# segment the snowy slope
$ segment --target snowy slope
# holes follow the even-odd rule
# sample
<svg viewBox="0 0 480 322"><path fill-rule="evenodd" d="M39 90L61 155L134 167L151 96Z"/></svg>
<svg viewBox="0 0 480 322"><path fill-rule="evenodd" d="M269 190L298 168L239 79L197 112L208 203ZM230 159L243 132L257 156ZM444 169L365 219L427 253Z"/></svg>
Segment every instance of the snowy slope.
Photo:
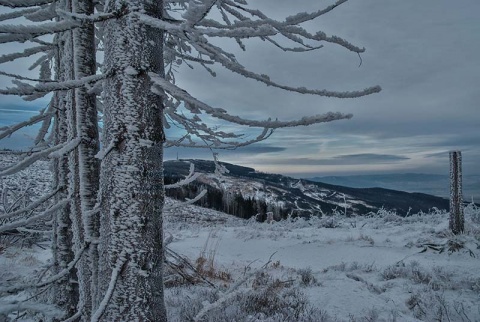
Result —
<svg viewBox="0 0 480 322"><path fill-rule="evenodd" d="M239 194L246 198L264 199L269 204L283 207L289 213L312 215L332 213L335 209L340 212L350 214L366 214L380 210L378 209L394 210L401 215L423 211L428 213L432 208L443 209L448 209L448 199L423 194L398 191L379 188L359 189L327 184L273 174L258 172L253 169L226 163L222 163L230 172L219 178L213 175L214 165L212 161L198 160L179 161L165 161L165 173L167 177L174 177L185 176L188 172L190 162L194 163L196 171L202 174L199 180L200 184L205 184L211 187L233 194Z"/></svg>

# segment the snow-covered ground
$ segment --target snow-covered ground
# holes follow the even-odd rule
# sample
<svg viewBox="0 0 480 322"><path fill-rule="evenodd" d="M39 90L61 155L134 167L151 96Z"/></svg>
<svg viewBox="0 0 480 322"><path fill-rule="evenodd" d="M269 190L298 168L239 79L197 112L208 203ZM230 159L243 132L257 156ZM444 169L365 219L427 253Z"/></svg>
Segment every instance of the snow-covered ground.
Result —
<svg viewBox="0 0 480 322"><path fill-rule="evenodd" d="M301 219L276 222L271 224L236 220L226 215L191 206L168 215L165 230L173 239L169 247L178 253L186 256L193 262L199 258L212 258L214 270L229 273L231 281L216 280L227 289L249 271L258 269L270 259L266 272L278 279L283 288L297 288L308 300L309 305L323 313L322 320L357 321L480 321L480 226L478 209L467 209L467 234L456 238L448 231L448 213L421 214L403 218L387 212L379 212L376 216L348 218L334 217L306 220ZM254 287L256 278L252 277L243 284L245 289ZM178 295L178 290L168 290L168 296Z"/></svg>
<svg viewBox="0 0 480 322"><path fill-rule="evenodd" d="M344 217L338 214L330 217L305 219L294 219L270 223L242 220L225 214L191 205L180 207L177 201L167 200L164 228L169 249L182 257L173 257L167 253L169 260L179 264L180 270L167 269L166 301L171 321L191 321L200 311L205 321L480 321L480 210L472 206L466 209L466 234L455 237L448 231L448 213L419 214L403 218L383 210L370 217ZM46 239L33 245L16 242L9 244L8 239L0 238L0 287L20 282L37 281L48 276L47 266L51 257ZM37 181L41 186L34 185L35 196L46 193L49 180L45 164L19 174L3 186L26 187L26 181ZM0 304L28 298L32 295L24 293L17 297L0 298Z"/></svg>

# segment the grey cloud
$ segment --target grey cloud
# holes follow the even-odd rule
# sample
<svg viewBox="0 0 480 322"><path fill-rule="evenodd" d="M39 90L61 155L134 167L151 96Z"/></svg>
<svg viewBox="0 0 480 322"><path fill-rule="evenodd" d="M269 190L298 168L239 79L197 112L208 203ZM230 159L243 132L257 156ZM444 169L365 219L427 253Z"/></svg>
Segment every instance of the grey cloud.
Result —
<svg viewBox="0 0 480 322"><path fill-rule="evenodd" d="M243 147L233 150L225 150L222 154L230 155L231 154L260 154L277 152L281 152L286 150L286 148L285 147L273 146L265 144L254 144L252 145Z"/></svg>
<svg viewBox="0 0 480 322"><path fill-rule="evenodd" d="M367 153L363 154L359 154L343 155L332 158L338 160L342 162L346 162L354 164L361 164L373 162L380 163L389 163L402 161L410 159L407 157L394 155L380 154L376 154Z"/></svg>
<svg viewBox="0 0 480 322"><path fill-rule="evenodd" d="M214 150L214 152L218 152L221 160L227 159L234 163L235 163L235 156L245 155L264 154L279 152L282 152L286 150L286 148L278 146L269 145L265 144L254 144L249 146L243 147L233 150ZM189 148L173 147L165 150L165 159L173 159L177 157L177 153L179 158L194 159L212 159L212 152L208 149L203 149L201 148L197 149Z"/></svg>
<svg viewBox="0 0 480 322"><path fill-rule="evenodd" d="M269 161L269 163L274 164L283 164L306 165L362 165L375 163L378 164L387 164L401 162L409 159L408 157L395 155L381 154L365 153L367 154L358 154L342 155L324 159L304 158L285 158Z"/></svg>

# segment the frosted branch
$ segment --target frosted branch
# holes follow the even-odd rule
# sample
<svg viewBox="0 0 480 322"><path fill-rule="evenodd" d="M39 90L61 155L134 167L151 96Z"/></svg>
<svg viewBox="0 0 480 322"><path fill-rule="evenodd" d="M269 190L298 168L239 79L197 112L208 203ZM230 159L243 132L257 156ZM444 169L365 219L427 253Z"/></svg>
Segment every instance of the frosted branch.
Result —
<svg viewBox="0 0 480 322"><path fill-rule="evenodd" d="M7 316L13 312L24 311L30 311L44 314L48 320L54 320L54 318L60 318L63 314L63 312L53 305L39 303L37 302L18 302L20 301L12 302L0 301L0 316Z"/></svg>
<svg viewBox="0 0 480 322"><path fill-rule="evenodd" d="M3 219L9 218L23 214L31 211L38 207L44 203L57 194L60 190L60 188L57 188L57 189L50 193L38 199L37 200L26 207L3 215L0 215L0 220Z"/></svg>
<svg viewBox="0 0 480 322"><path fill-rule="evenodd" d="M62 32L72 29L81 25L79 22L71 21L67 21L63 20L63 21L31 25L0 25L0 33L5 33L5 35L0 35L0 43L15 42L17 41L20 42L44 35Z"/></svg>
<svg viewBox="0 0 480 322"><path fill-rule="evenodd" d="M75 149L81 142L81 138L75 138L65 143L63 147L53 152L48 155L49 158L60 158L66 155Z"/></svg>
<svg viewBox="0 0 480 322"><path fill-rule="evenodd" d="M57 211L60 210L67 205L70 201L69 199L65 199L65 200L59 202L55 205L39 214L28 218L26 219L13 222L5 224L1 226L0 227L0 233L10 230L17 229L15 228L26 226L37 221L45 218L51 215Z"/></svg>
<svg viewBox="0 0 480 322"><path fill-rule="evenodd" d="M40 8L39 8L35 11L31 13L25 14L25 18L31 21L36 22L41 22L51 20L57 17L57 15L55 11L55 3L53 3Z"/></svg>
<svg viewBox="0 0 480 322"><path fill-rule="evenodd" d="M200 2L190 1L187 10L183 13L182 17L186 20L189 27L192 28L206 17L210 11L217 1L218 0L205 0Z"/></svg>
<svg viewBox="0 0 480 322"><path fill-rule="evenodd" d="M242 76L259 81L269 86L279 88L287 91L300 93L301 94L308 94L326 97L345 98L356 98L377 93L381 91L381 87L379 86L370 87L360 91L346 91L342 92L323 90L308 89L304 87L293 87L281 84L271 81L267 75L261 75L248 70L238 63L230 59L226 59L227 54L219 48L207 43L201 43L191 43L198 51L208 53L211 59L219 63L227 69Z"/></svg>
<svg viewBox="0 0 480 322"><path fill-rule="evenodd" d="M190 183L196 180L200 175L200 173L195 173L194 167L194 163L190 163L190 168L189 173L186 178L176 183L164 186L165 189L170 189L179 188L189 184Z"/></svg>
<svg viewBox="0 0 480 322"><path fill-rule="evenodd" d="M260 272L265 270L270 262L272 258L275 253L273 253L270 257L268 261L260 268L253 271L246 275L240 280L238 281L226 291L224 293L219 299L212 303L205 305L197 314L192 320L196 322L202 321L203 317L210 311L216 308L220 307L228 300L236 296L240 292L239 287L246 282L246 281Z"/></svg>
<svg viewBox="0 0 480 322"><path fill-rule="evenodd" d="M59 16L66 18L69 20L81 22L100 22L108 20L113 18L117 18L121 16L121 14L115 12L111 13L93 14L89 14L91 15L84 14L74 13L63 10L57 9L56 11Z"/></svg>
<svg viewBox="0 0 480 322"><path fill-rule="evenodd" d="M50 114L51 116L46 118L41 121L42 123L34 141L34 144L37 145L42 142L44 141L46 134L47 134L51 124L52 120L53 110L54 110L52 102L51 101L47 109L46 114Z"/></svg>
<svg viewBox="0 0 480 322"><path fill-rule="evenodd" d="M9 136L15 132L27 126L30 126L40 122L47 118L53 117L53 113L42 113L40 114L30 118L29 120L10 126L3 130L0 134L0 140L4 138Z"/></svg>
<svg viewBox="0 0 480 322"><path fill-rule="evenodd" d="M27 7L40 6L51 3L54 1L52 0L0 0L0 6L4 6L14 8Z"/></svg>
<svg viewBox="0 0 480 322"><path fill-rule="evenodd" d="M90 246L87 244L81 248L76 254L74 259L67 265L67 267L55 275L52 276L46 280L42 282L35 284L30 284L18 285L10 287L6 287L0 288L0 293L12 293L22 291L27 289L40 288L46 286L55 282L68 275L69 273L76 265L81 258L86 249ZM67 199L66 202L70 202Z"/></svg>
<svg viewBox="0 0 480 322"><path fill-rule="evenodd" d="M85 86L86 85L100 81L108 77L108 74L97 75L87 76L77 80L71 80L63 82L53 82L38 84L34 86L16 81L17 87L15 88L8 88L4 90L0 90L0 94L7 95L11 95L24 96L31 95L39 93L46 93L54 91L68 90Z"/></svg>
<svg viewBox="0 0 480 322"><path fill-rule="evenodd" d="M37 8L33 8L29 9L19 10L0 15L0 21L4 21L21 17L28 14L36 12L39 9Z"/></svg>
<svg viewBox="0 0 480 322"><path fill-rule="evenodd" d="M42 52L44 52L50 49L52 47L45 45L41 45L43 46L39 46L26 49L22 52L18 53L14 53L0 56L0 64L3 63L13 61L20 58L25 58L36 54Z"/></svg>
<svg viewBox="0 0 480 322"><path fill-rule="evenodd" d="M252 127L257 127L274 129L287 127L306 126L319 123L329 122L342 119L350 119L353 115L333 112L325 113L327 114L304 117L298 120L292 121L265 120L261 121L244 119L238 116L233 116L227 113L224 109L214 108L200 101L193 97L186 91L167 81L161 77L152 73L148 73L154 83L153 88L155 93L160 93L159 90L155 91L155 85L160 86L159 89L167 92L176 98L181 100L195 107L216 118L237 124Z"/></svg>
<svg viewBox="0 0 480 322"><path fill-rule="evenodd" d="M135 13L135 14L139 19L139 21L149 26L170 32L177 31L183 32L186 30L184 25L176 23L174 23L164 20L158 19L148 15L141 13Z"/></svg>
<svg viewBox="0 0 480 322"><path fill-rule="evenodd" d="M187 201L176 204L169 207L165 207L164 210L165 211L171 211L171 210L183 207L187 205L189 205L193 204L198 201L206 195L208 191L205 189L203 189L195 198L191 199L187 199Z"/></svg>
<svg viewBox="0 0 480 322"><path fill-rule="evenodd" d="M0 75L1 75L17 79L18 80L23 80L37 82L53 82L52 80L46 79L37 79L31 78L16 74L9 73L1 71L0 70Z"/></svg>
<svg viewBox="0 0 480 322"><path fill-rule="evenodd" d="M14 165L0 171L0 177L13 174L18 172L26 168L35 162L39 160L44 157L48 156L49 154L58 150L64 147L66 143L63 143L37 152L33 152L30 156L17 163Z"/></svg>

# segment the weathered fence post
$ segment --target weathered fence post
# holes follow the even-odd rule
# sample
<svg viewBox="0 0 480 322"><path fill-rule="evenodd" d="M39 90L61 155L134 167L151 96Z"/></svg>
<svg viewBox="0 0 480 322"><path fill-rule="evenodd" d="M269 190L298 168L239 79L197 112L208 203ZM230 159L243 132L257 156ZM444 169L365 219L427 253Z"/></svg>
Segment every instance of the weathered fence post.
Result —
<svg viewBox="0 0 480 322"><path fill-rule="evenodd" d="M456 234L463 233L464 229L463 199L462 196L462 160L461 151L451 151L450 154L450 216L449 227L455 235Z"/></svg>

